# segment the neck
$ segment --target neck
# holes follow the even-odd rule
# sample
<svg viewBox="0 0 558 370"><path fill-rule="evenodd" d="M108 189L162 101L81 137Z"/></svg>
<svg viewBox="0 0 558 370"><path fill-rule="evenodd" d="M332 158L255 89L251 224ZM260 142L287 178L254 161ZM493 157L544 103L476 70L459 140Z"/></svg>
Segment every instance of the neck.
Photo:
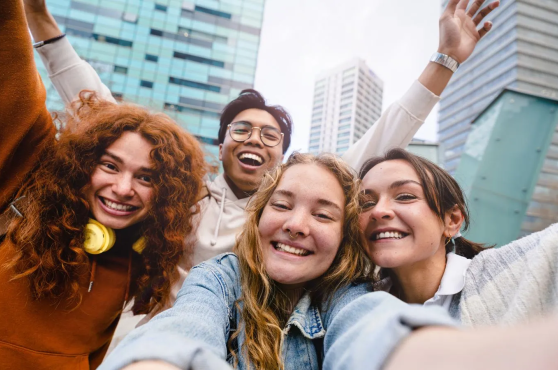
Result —
<svg viewBox="0 0 558 370"><path fill-rule="evenodd" d="M280 289L286 297L288 301L288 312L292 312L296 306L298 302L303 295L305 291L304 285L290 286L284 285L280 285Z"/></svg>
<svg viewBox="0 0 558 370"><path fill-rule="evenodd" d="M248 197L255 193L258 190L256 189L249 191L245 191L241 189L225 174L224 173L224 178L227 184L238 200L243 199Z"/></svg>
<svg viewBox="0 0 558 370"><path fill-rule="evenodd" d="M408 303L424 304L429 299L433 297L439 288L446 266L446 259L445 248L442 246L432 257L426 260L418 262L412 265L395 268L390 271L394 286L394 292L398 293L400 299Z"/></svg>

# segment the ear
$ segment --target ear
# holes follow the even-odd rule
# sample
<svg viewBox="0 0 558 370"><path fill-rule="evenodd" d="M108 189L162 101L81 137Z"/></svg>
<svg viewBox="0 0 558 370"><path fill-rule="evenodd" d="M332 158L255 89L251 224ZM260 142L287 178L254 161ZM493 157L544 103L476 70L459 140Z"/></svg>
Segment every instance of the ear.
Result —
<svg viewBox="0 0 558 370"><path fill-rule="evenodd" d="M452 237L458 233L464 221L464 215L456 204L452 209L447 212L444 218L445 229L443 235L446 237Z"/></svg>
<svg viewBox="0 0 558 370"><path fill-rule="evenodd" d="M222 152L223 144L219 144L219 159L221 162L223 157Z"/></svg>

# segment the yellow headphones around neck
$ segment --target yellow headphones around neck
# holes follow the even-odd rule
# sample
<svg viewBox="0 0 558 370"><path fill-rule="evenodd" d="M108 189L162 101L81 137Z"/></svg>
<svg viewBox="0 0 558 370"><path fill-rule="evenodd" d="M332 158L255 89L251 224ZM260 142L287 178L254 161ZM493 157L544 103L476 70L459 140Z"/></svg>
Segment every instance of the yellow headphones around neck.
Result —
<svg viewBox="0 0 558 370"><path fill-rule="evenodd" d="M93 219L89 219L89 221L85 228L85 239L83 247L86 252L90 254L99 254L110 250L114 245L116 241L116 236L114 230ZM133 250L140 254L142 253L146 246L146 241L145 237L140 237L132 246Z"/></svg>

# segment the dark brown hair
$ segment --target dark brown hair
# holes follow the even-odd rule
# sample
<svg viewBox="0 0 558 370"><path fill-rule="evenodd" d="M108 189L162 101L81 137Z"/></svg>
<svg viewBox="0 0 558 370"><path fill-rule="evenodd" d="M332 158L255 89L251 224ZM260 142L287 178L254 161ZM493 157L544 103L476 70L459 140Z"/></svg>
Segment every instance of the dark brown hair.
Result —
<svg viewBox="0 0 558 370"><path fill-rule="evenodd" d="M221 113L220 122L220 127L218 135L218 139L220 144L224 142L228 126L238 114L248 109L258 109L263 110L272 115L279 125L284 136L282 145L284 154L290 146L292 131L292 119L289 113L283 107L278 105L272 106L267 104L263 96L257 91L253 89L246 89L241 92L237 98L228 103Z"/></svg>
<svg viewBox="0 0 558 370"><path fill-rule="evenodd" d="M183 130L169 117L132 104L116 104L99 99L94 92L82 91L78 100L71 105L61 129L58 141L54 141L44 150L39 163L18 195L29 197L29 205L25 210L25 217L16 219L10 226L8 236L16 248L16 255L9 265L15 270L15 278L28 277L33 297L65 298L80 303L79 281L80 273L89 266L89 258L83 248L85 226L89 218L89 205L82 193L90 181L90 177L106 149L126 132L137 132L153 145L150 156L154 164L153 187L153 205L142 225L142 232L147 241L146 247L140 256L134 257L141 262L134 269L135 302L132 310L135 314L146 313L165 304L169 297L171 284L176 277L176 268L184 249L184 239L193 229L192 218L199 210L195 204L203 184L205 165L202 150L194 137Z"/></svg>
<svg viewBox="0 0 558 370"><path fill-rule="evenodd" d="M391 160L403 160L409 163L413 167L419 178L425 195L426 200L430 208L443 222L446 213L450 211L457 206L463 215L464 219L463 226L463 231L467 230L470 224L468 209L462 189L454 178L449 173L430 161L424 158L413 154L401 148L395 148L390 150L383 156L370 159L364 163L359 173L361 181L371 169L380 163ZM484 244L476 243L469 240L463 237L454 238L455 248L455 253L462 256L470 259L487 248ZM446 246L446 253L450 252L453 246L449 242Z"/></svg>

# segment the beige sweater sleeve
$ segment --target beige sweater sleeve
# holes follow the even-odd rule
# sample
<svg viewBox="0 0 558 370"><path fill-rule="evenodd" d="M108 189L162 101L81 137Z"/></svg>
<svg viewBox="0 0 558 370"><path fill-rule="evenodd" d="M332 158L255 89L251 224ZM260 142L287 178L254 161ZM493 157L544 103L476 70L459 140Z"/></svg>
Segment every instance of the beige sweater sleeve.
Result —
<svg viewBox="0 0 558 370"><path fill-rule="evenodd" d="M82 90L89 90L97 92L102 99L115 102L110 90L101 80L99 76L89 63L81 59L67 39L68 38L64 38L56 42L48 44L36 49L46 68L50 79L61 97L66 104L74 100Z"/></svg>
<svg viewBox="0 0 558 370"><path fill-rule="evenodd" d="M382 155L389 149L397 147L405 148L409 144L413 137L434 107L440 98L427 89L420 82L415 81L405 95L385 110L379 120L372 125L361 139L351 146L343 156L344 160L356 170L359 171L364 162L372 157Z"/></svg>

